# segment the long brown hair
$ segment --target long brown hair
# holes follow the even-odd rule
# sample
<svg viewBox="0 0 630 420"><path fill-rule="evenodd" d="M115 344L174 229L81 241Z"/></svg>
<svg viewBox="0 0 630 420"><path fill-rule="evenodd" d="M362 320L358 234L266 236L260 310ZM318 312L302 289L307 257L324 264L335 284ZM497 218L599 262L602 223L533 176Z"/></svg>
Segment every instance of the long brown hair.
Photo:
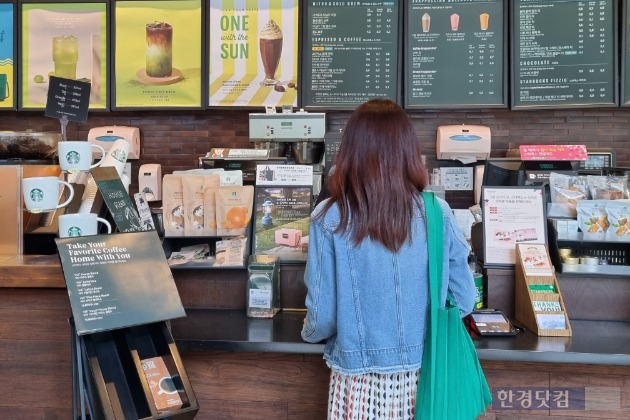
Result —
<svg viewBox="0 0 630 420"><path fill-rule="evenodd" d="M421 160L421 149L410 119L400 106L388 99L373 99L359 106L348 120L336 160L334 172L327 181L331 199L325 204L323 214L335 203L339 206L341 219L337 232L350 232L353 243L357 245L367 237L382 243L389 250L397 252L409 238L414 210L419 193L426 187L428 180L427 172Z"/></svg>

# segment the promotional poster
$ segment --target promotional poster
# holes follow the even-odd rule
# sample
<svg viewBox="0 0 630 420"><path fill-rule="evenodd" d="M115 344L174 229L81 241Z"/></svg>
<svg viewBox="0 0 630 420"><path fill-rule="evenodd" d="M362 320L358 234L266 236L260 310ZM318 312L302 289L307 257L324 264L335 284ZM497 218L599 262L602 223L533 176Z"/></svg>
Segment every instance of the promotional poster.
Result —
<svg viewBox="0 0 630 420"><path fill-rule="evenodd" d="M13 3L0 3L0 108L15 108L15 95L13 91L14 83L14 9Z"/></svg>
<svg viewBox="0 0 630 420"><path fill-rule="evenodd" d="M298 0L210 0L209 25L209 106L268 106L297 105L298 73L298 21L299 15Z"/></svg>
<svg viewBox="0 0 630 420"><path fill-rule="evenodd" d="M115 91L115 108L201 108L202 104L201 72L202 52L202 12L200 0L178 0L176 1L116 1L115 6L115 61L114 65Z"/></svg>
<svg viewBox="0 0 630 420"><path fill-rule="evenodd" d="M107 105L107 3L82 3L46 4L24 3L22 7L22 74L21 85L22 89L21 108L43 109L46 105L46 97L51 76L91 83L90 109L104 109Z"/></svg>

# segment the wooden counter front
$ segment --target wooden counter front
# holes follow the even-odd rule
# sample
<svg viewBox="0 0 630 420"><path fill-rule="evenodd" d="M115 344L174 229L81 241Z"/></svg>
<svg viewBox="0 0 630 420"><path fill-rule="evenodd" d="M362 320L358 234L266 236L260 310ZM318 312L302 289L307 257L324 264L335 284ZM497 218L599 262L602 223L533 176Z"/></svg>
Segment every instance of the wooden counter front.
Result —
<svg viewBox="0 0 630 420"><path fill-rule="evenodd" d="M65 288L66 286L58 255L0 255L0 287L31 288Z"/></svg>

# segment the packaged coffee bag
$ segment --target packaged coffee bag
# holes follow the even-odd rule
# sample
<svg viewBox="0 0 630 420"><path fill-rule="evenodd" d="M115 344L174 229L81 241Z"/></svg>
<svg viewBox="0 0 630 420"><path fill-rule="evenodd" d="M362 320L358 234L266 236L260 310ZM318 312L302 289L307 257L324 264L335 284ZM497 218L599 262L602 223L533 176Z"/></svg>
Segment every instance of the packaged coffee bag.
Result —
<svg viewBox="0 0 630 420"><path fill-rule="evenodd" d="M172 236L185 236L185 220L182 181L180 176L167 174L163 176L162 185L163 214L164 234L165 237Z"/></svg>

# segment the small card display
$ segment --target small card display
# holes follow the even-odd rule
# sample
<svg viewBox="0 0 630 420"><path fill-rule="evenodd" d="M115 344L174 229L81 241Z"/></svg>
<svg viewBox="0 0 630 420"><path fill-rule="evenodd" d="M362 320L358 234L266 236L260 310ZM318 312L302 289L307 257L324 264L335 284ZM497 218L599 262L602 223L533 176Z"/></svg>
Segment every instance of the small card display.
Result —
<svg viewBox="0 0 630 420"><path fill-rule="evenodd" d="M567 328L566 323L565 314L536 314L536 316L540 329L563 330Z"/></svg>
<svg viewBox="0 0 630 420"><path fill-rule="evenodd" d="M180 397L176 386L161 356L152 358L141 360L142 367L154 400L156 408L160 413L179 409L182 405L182 401Z"/></svg>
<svg viewBox="0 0 630 420"><path fill-rule="evenodd" d="M475 330L481 335L515 335L516 331L507 318L500 312L478 313L473 312L471 315L472 323Z"/></svg>

